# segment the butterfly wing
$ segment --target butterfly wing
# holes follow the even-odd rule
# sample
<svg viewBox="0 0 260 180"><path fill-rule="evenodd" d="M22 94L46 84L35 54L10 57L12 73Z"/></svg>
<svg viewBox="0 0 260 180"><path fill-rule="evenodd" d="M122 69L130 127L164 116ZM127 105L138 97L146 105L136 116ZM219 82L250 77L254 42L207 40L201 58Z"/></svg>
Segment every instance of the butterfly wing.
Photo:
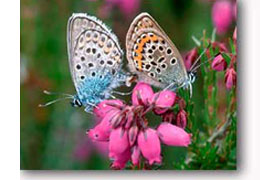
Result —
<svg viewBox="0 0 260 180"><path fill-rule="evenodd" d="M126 42L127 57L129 64L129 68L131 72L137 74L139 79L140 80L162 88L167 86L173 82L175 87L176 87L181 85L188 80L188 76L186 71L182 57L179 52L175 46L166 34L160 27L154 19L147 13L142 13L133 20L127 33Z"/></svg>
<svg viewBox="0 0 260 180"><path fill-rule="evenodd" d="M118 73L120 72L121 68L123 52L120 47L116 37L101 21L94 17L80 13L78 14L73 14L68 22L67 33L67 38L69 61L70 69L73 81L79 97L83 105L90 104L96 104L108 96L110 90L118 86Z"/></svg>

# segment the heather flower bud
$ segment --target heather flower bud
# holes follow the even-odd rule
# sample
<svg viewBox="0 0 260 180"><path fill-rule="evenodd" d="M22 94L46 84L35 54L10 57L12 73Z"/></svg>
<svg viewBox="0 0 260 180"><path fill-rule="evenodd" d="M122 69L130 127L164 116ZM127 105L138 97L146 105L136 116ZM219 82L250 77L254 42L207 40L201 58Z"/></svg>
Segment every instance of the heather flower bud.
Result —
<svg viewBox="0 0 260 180"><path fill-rule="evenodd" d="M190 70L191 67L195 61L198 56L197 50L198 49L194 48L193 49L189 51L186 55L184 59L185 65L187 70Z"/></svg>
<svg viewBox="0 0 260 180"><path fill-rule="evenodd" d="M155 101L156 108L155 106L155 111L157 114L161 114L166 112L168 109L169 108L174 105L175 100L176 98L176 94L174 92L167 90L163 90L165 91L162 91L158 93L154 94L153 99L154 103Z"/></svg>
<svg viewBox="0 0 260 180"><path fill-rule="evenodd" d="M139 133L138 138L138 145L140 149L143 156L147 159L148 159L150 165L154 163L154 162L161 163L161 158L160 154L161 152L160 141L156 132L154 129L149 128L144 131Z"/></svg>
<svg viewBox="0 0 260 180"><path fill-rule="evenodd" d="M234 69L235 68L231 68L227 69L227 70L225 74L225 81L226 87L229 91L236 83L236 73Z"/></svg>
<svg viewBox="0 0 260 180"><path fill-rule="evenodd" d="M187 122L187 114L184 110L180 110L177 115L177 126L182 128L183 130L186 126Z"/></svg>
<svg viewBox="0 0 260 180"><path fill-rule="evenodd" d="M167 145L174 146L183 146L187 147L190 144L191 140L191 134L189 134L183 130L183 129L169 123L161 123L157 130L158 135L163 143Z"/></svg>
<svg viewBox="0 0 260 180"><path fill-rule="evenodd" d="M109 156L110 158L114 158L120 154L121 154L126 151L129 147L128 134L120 127L116 129L113 129L110 134L109 141Z"/></svg>
<svg viewBox="0 0 260 180"><path fill-rule="evenodd" d="M151 86L145 83L141 82L139 82L135 87L132 94L132 101L133 105L146 105L150 102L153 95L154 94L152 89Z"/></svg>
<svg viewBox="0 0 260 180"><path fill-rule="evenodd" d="M134 146L133 148L133 152L132 153L131 158L133 165L137 166L139 164L140 158L140 152L141 154L139 147L138 146Z"/></svg>
<svg viewBox="0 0 260 180"><path fill-rule="evenodd" d="M212 63L211 65L212 69L216 70L217 71L221 71L225 70L227 66L227 62L225 60L220 53L219 55L218 55L214 58Z"/></svg>

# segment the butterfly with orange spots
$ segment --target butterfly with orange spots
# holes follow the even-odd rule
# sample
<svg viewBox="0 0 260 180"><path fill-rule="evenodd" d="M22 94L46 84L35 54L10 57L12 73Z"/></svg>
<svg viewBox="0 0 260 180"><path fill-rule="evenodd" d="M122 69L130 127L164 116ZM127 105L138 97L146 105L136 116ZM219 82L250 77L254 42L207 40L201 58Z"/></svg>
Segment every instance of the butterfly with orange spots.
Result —
<svg viewBox="0 0 260 180"><path fill-rule="evenodd" d="M136 17L131 24L126 37L126 47L128 63L129 68L132 73L137 75L139 81L142 81L161 88L168 88L172 90L175 90L180 87L189 88L191 89L191 83L195 80L192 73L188 73L185 67L183 59L178 50L166 34L161 28L155 20L147 13L142 13Z"/></svg>

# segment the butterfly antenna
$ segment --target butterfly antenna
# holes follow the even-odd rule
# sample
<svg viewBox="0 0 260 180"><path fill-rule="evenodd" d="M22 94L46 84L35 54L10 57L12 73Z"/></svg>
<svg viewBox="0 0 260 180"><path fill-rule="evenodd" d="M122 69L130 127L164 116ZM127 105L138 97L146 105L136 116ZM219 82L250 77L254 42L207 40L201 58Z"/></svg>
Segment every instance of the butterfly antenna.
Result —
<svg viewBox="0 0 260 180"><path fill-rule="evenodd" d="M210 46L210 43L207 47L207 49L206 47L195 61L192 66L191 65L190 71L193 71L193 69L197 64L198 62L205 53L206 51Z"/></svg>
<svg viewBox="0 0 260 180"><path fill-rule="evenodd" d="M59 98L55 100L48 102L45 104L40 104L37 106L41 107L45 107L60 101L67 99L71 99L74 97L62 97L64 98Z"/></svg>
<svg viewBox="0 0 260 180"><path fill-rule="evenodd" d="M195 67L190 71L191 73L196 71L198 68L212 60L221 53L217 53L216 55L210 58L206 61L200 64Z"/></svg>
<svg viewBox="0 0 260 180"><path fill-rule="evenodd" d="M44 89L43 93L49 95L62 95L68 97L73 97L73 95L65 93L52 92L45 90Z"/></svg>

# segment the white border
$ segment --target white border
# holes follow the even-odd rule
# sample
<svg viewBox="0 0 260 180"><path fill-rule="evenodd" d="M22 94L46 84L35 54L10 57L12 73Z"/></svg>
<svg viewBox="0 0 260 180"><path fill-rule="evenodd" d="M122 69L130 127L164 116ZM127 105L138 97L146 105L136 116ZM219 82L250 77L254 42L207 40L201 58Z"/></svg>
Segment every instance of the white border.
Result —
<svg viewBox="0 0 260 180"><path fill-rule="evenodd" d="M133 172L127 171L123 172L99 171L39 171L29 172L20 171L20 146L20 107L19 77L20 43L20 16L20 9L18 1L1 1L0 9L1 17L0 47L1 57L1 66L0 70L1 74L1 100L0 107L1 111L0 150L0 179L18 179L19 177L24 180L49 180L47 179L64 180L71 179L75 180L80 179L123 179L131 179L135 178L142 179L187 179L198 180L209 179L246 179L251 180L260 179L260 155L260 117L259 99L260 88L259 84L260 64L260 50L259 46L260 42L259 36L260 30L260 1L254 0L248 0L240 3L239 16L240 20L238 34L240 43L239 48L240 55L239 62L239 102L239 107L240 115L238 135L239 135L239 149L238 164L239 166L237 171L209 171L205 172L199 171L171 171Z"/></svg>

